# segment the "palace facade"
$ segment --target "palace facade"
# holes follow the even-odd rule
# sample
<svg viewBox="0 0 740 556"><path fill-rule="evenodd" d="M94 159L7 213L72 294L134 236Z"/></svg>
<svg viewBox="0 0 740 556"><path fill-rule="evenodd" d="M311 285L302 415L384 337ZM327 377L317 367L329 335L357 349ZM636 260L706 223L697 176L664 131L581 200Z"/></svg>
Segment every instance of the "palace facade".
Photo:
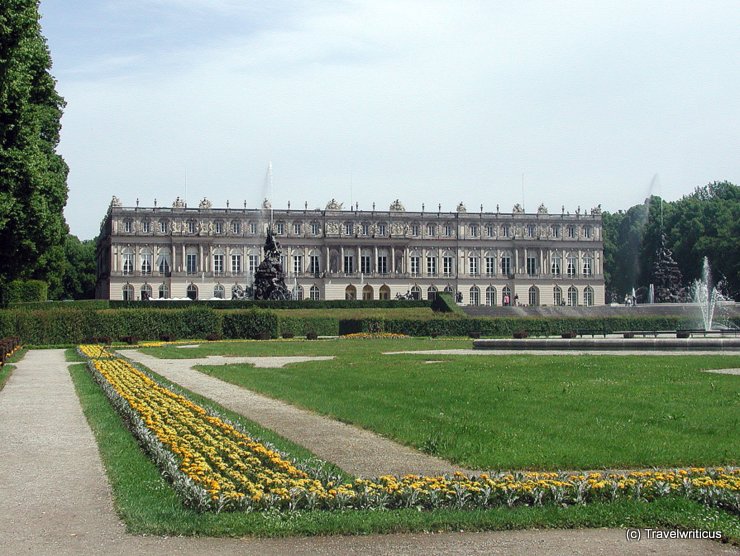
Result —
<svg viewBox="0 0 740 556"><path fill-rule="evenodd" d="M536 213L527 213L517 204L511 212L469 212L461 202L454 212L430 211L410 212L397 200L386 210L345 209L333 199L323 209L272 209L266 200L262 208L214 208L206 198L194 209L179 199L167 207L125 207L114 197L102 225L97 247L98 276L95 296L106 299L189 298L196 299L229 298L252 284L254 273L261 259L268 223L272 220L275 237L281 246L286 283L297 299L394 299L398 294L426 300L443 291L453 292L465 305L601 305L605 304L601 209L552 214L542 205Z"/></svg>

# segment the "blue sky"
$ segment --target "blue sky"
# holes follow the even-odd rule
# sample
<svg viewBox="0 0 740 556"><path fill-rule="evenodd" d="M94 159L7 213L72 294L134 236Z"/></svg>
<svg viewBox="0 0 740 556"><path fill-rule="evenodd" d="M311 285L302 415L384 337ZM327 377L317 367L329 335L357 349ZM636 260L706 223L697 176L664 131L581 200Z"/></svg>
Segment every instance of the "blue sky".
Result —
<svg viewBox="0 0 740 556"><path fill-rule="evenodd" d="M323 207L330 198L369 209L373 202L384 209L397 197L411 210L435 207L451 210L462 200L470 209L509 211L516 202L533 212L542 202L552 211L601 206L607 210L627 209L654 192L672 201L709 182L726 179L740 184L739 84L740 12L737 2L642 1L540 2L370 0L366 1L112 0L41 1L42 27L50 46L59 91L67 100L60 149L70 167L67 220L73 233L85 239L94 237L113 194L129 205L169 204L186 193L190 206L206 195L217 206L256 206L265 194L265 171L273 163L273 206Z"/></svg>

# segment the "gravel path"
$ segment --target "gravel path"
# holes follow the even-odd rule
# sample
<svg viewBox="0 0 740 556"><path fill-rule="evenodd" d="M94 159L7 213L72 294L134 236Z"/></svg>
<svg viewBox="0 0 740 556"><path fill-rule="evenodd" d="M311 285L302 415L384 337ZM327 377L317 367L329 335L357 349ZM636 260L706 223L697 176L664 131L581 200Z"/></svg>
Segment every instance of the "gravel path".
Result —
<svg viewBox="0 0 740 556"><path fill-rule="evenodd" d="M212 357L200 359L161 359L133 350L118 350L124 355L183 387L213 400L221 405L246 417L290 440L305 447L321 458L333 463L350 474L362 477L376 477L387 474L402 475L412 473L435 475L460 471L469 473L473 471L458 467L445 460L424 454L380 436L373 432L340 422L256 393L193 370L194 365L233 364L247 358L225 358L221 361ZM273 358L280 361L288 358Z"/></svg>
<svg viewBox="0 0 740 556"><path fill-rule="evenodd" d="M28 351L0 394L0 554L73 555L224 554L314 554L323 555L346 554L509 554L515 556L575 554L590 555L718 555L740 554L738 548L709 541L677 540L647 540L628 543L623 530L600 529L582 530L512 531L472 533L410 534L273 539L184 538L146 537L128 535L115 515L108 485L93 436L82 413L65 363L63 350Z"/></svg>

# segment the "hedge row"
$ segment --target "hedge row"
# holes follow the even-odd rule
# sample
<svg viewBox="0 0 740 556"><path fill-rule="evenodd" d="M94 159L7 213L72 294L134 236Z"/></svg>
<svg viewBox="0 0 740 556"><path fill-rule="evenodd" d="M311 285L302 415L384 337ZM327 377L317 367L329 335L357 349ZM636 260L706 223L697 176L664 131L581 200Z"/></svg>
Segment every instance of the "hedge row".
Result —
<svg viewBox="0 0 740 556"><path fill-rule="evenodd" d="M374 318L345 320L340 321L339 334L345 334L363 332L383 332L403 334L414 336L466 336L472 334L494 337L511 337L514 332L525 331L531 336L545 336L558 335L568 332L579 332L588 331L599 334L630 330L676 330L680 328L691 328L696 326L695 320L679 317L612 317L598 318L554 318L532 317L504 317L500 318L444 319L413 320L409 319L378 319Z"/></svg>
<svg viewBox="0 0 740 556"><path fill-rule="evenodd" d="M8 305L12 303L27 302L43 302L47 299L48 291L48 284L43 281L30 279L25 281L20 279L8 282L0 287L0 303L4 305Z"/></svg>
<svg viewBox="0 0 740 556"><path fill-rule="evenodd" d="M328 316L314 317L295 317L279 315L272 311L258 308L243 310L217 311L204 306L163 311L155 309L109 309L96 311L80 309L24 310L0 310L0 337L18 336L23 343L36 345L77 343L93 338L154 340L163 339L188 339L217 337L234 338L276 338L282 335L308 336L311 332L320 335L337 335L361 332L385 332L405 334L412 336L464 336L471 335L509 337L516 331L527 331L529 336L557 335L572 331L593 331L598 334L626 330L672 330L695 327L695 321L680 317L545 318L537 317L470 318L466 319L444 318L421 319L386 318L341 319ZM735 324L740 324L740 319L735 319Z"/></svg>

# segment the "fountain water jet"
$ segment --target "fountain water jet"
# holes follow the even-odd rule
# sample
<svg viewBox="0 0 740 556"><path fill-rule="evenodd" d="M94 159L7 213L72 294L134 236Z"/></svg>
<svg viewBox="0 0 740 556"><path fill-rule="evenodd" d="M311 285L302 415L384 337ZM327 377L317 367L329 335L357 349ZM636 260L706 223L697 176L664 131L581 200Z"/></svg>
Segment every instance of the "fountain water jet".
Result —
<svg viewBox="0 0 740 556"><path fill-rule="evenodd" d="M708 258L704 256L701 278L694 281L691 287L691 301L700 307L703 327L707 331L712 329L715 310L718 302L726 299L719 291L712 282L711 272Z"/></svg>

